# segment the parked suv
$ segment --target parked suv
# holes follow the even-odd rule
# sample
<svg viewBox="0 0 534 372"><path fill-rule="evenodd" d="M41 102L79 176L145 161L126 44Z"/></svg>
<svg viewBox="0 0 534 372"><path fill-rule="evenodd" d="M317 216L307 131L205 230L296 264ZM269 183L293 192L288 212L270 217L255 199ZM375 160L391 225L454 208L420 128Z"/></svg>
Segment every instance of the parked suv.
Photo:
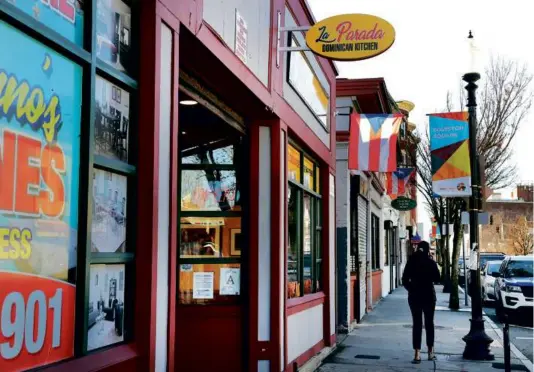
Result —
<svg viewBox="0 0 534 372"><path fill-rule="evenodd" d="M510 256L505 258L498 272L493 274L498 278L495 281L496 309L497 316L502 319L505 312L509 313L521 310L528 310L528 314L532 314L534 305L533 298L534 279L533 270L534 256Z"/></svg>
<svg viewBox="0 0 534 372"><path fill-rule="evenodd" d="M499 260L500 261L487 261L481 272L481 276L482 294L484 301L488 301L495 300L495 283L496 277L492 274L495 272L499 272L500 267L503 261Z"/></svg>
<svg viewBox="0 0 534 372"><path fill-rule="evenodd" d="M502 261L506 257L505 254L496 252L480 252L480 259L479 266L481 270L488 261ZM468 270L467 277L467 287L468 293L471 297L472 293L472 288L471 277Z"/></svg>

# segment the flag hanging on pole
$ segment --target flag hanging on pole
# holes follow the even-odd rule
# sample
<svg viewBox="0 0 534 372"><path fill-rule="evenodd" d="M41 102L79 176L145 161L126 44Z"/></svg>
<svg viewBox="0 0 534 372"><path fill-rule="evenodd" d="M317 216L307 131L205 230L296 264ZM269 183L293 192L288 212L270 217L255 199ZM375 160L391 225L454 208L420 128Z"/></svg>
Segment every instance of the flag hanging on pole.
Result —
<svg viewBox="0 0 534 372"><path fill-rule="evenodd" d="M394 172L386 174L387 180L387 193L393 200L398 196L404 195L406 191L406 187L411 180L414 173L415 168L399 168Z"/></svg>
<svg viewBox="0 0 534 372"><path fill-rule="evenodd" d="M352 113L350 117L350 126L349 145L348 168L354 170L384 172L394 172L397 168L397 138L402 118L402 114L364 114Z"/></svg>

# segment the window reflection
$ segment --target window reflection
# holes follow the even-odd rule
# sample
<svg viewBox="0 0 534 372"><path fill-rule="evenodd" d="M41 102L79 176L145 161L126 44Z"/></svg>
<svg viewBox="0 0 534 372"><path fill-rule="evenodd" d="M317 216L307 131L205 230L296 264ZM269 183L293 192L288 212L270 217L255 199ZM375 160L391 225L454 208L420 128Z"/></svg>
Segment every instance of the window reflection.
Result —
<svg viewBox="0 0 534 372"><path fill-rule="evenodd" d="M183 170L181 184L181 211L225 211L238 209L240 194L236 179L236 171L204 170Z"/></svg>
<svg viewBox="0 0 534 372"><path fill-rule="evenodd" d="M288 188L288 260L287 276L288 286L288 298L298 297L302 294L300 292L298 258L299 247L298 232L298 210L297 191L296 187L289 185Z"/></svg>
<svg viewBox="0 0 534 372"><path fill-rule="evenodd" d="M327 118L329 98L325 89L321 84L303 52L295 52L290 55L289 78L289 82L319 119L324 126L327 127ZM295 39L291 38L291 46L299 46Z"/></svg>
<svg viewBox="0 0 534 372"><path fill-rule="evenodd" d="M241 217L183 217L181 218L180 233L180 258L225 257L240 257L242 249L246 249L246 242L243 240L241 230Z"/></svg>
<svg viewBox="0 0 534 372"><path fill-rule="evenodd" d="M234 163L234 145L230 145L219 148L217 148L210 150L202 150L198 147L193 149L189 149L183 152L182 160L182 164L221 164L221 165Z"/></svg>
<svg viewBox="0 0 534 372"><path fill-rule="evenodd" d="M313 293L312 282L312 246L311 223L311 199L309 195L305 193L303 200L304 201L303 206L303 256L304 272L303 270L304 282L304 294Z"/></svg>

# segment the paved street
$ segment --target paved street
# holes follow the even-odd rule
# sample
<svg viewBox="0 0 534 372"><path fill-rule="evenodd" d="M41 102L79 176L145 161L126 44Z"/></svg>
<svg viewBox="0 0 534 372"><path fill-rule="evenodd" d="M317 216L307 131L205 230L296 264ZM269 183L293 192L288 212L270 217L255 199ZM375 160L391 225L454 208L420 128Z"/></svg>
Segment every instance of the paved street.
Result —
<svg viewBox="0 0 534 372"><path fill-rule="evenodd" d="M534 328L532 328L532 317L530 320L525 316L521 317L512 317L511 320L514 324L510 324L510 332L511 342L533 363L534 332ZM484 311L488 316L498 327L502 329L504 325L498 321L495 312L495 308L491 305L484 306Z"/></svg>
<svg viewBox="0 0 534 372"><path fill-rule="evenodd" d="M435 346L437 358L436 362L423 360L421 364L415 365L411 364L413 353L411 342L411 316L407 301L407 293L404 288L399 288L392 294L383 299L355 330L349 334L334 353L325 360L317 372L375 371L488 371L501 369L504 361L502 344L499 335L492 327L488 327L487 333L495 340L492 345L492 351L497 358L493 361L469 361L463 360L462 355L465 344L461 338L469 332L469 325L470 313L468 308L463 308L459 311L451 311L447 310L448 300L448 294L443 294L441 287L437 286L438 299L435 318L436 338ZM532 364L525 360L529 368L524 365L522 361L512 354L512 364L515 370L532 371Z"/></svg>
<svg viewBox="0 0 534 372"><path fill-rule="evenodd" d="M534 330L532 323L533 319L524 314L520 316L512 316L510 319L511 322L510 327L510 332L511 342L532 362L534 362L533 358L534 340ZM486 314L492 321L495 325L502 329L505 325L500 322L496 315L494 302L488 302L484 304L484 311ZM463 304L464 302L463 293L460 293L460 299Z"/></svg>

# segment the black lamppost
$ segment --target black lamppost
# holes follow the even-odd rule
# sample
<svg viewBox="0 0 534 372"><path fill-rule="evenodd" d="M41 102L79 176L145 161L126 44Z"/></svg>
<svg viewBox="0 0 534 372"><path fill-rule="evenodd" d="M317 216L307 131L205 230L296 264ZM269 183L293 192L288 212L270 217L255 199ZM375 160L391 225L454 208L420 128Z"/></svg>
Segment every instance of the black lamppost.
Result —
<svg viewBox="0 0 534 372"><path fill-rule="evenodd" d="M490 350L490 345L494 340L485 333L484 324L484 320L482 314L482 304L480 274L479 233L478 214L480 211L481 199L481 190L480 179L476 141L477 136L476 101L476 89L479 87L475 84L480 78L480 74L476 72L470 72L463 75L463 80L467 83L466 88L468 96L467 103L469 117L468 121L469 125L469 143L471 172L472 194L470 198L470 236L471 250L477 255L477 259L472 261L470 271L470 277L472 285L472 315L469 333L462 338L466 344L463 354L463 358L471 360L494 360L494 356ZM470 30L468 37L472 43L473 37Z"/></svg>

